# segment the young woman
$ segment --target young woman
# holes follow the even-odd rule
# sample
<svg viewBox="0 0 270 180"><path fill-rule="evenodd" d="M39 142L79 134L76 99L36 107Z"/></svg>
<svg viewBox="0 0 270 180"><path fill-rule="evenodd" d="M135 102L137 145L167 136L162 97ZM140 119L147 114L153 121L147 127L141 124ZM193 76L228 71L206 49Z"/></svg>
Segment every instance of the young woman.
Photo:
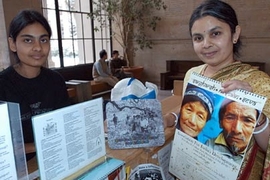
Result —
<svg viewBox="0 0 270 180"><path fill-rule="evenodd" d="M0 100L19 103L20 107L21 118L25 145L25 149L27 156L27 160L34 156L35 149L31 119L32 116L43 113L69 105L69 101L64 79L60 74L52 70L43 67L47 60L50 48L51 29L46 19L38 12L31 10L22 10L11 22L9 29L9 36L8 40L10 49L13 53L17 62L0 73Z"/></svg>
<svg viewBox="0 0 270 180"><path fill-rule="evenodd" d="M205 64L191 69L186 73L183 90L185 90L189 77L192 72L196 72L207 77L214 79L223 83L223 92L228 92L237 89L243 89L267 97L267 101L263 110L263 114L267 118L270 118L270 77L265 73L244 63L237 59L239 56L239 50L241 46L241 42L240 38L241 28L238 23L236 14L233 8L228 4L219 0L207 0L194 10L189 23L189 29L192 40L194 50L197 55ZM269 124L264 120L265 118L260 118L263 120L255 128L255 132L261 132L253 135L253 137L247 151L238 179L250 179L254 180L259 179L270 179L270 152L269 139L270 131ZM168 120L164 121L168 126L173 124L173 115L169 114L164 117Z"/></svg>

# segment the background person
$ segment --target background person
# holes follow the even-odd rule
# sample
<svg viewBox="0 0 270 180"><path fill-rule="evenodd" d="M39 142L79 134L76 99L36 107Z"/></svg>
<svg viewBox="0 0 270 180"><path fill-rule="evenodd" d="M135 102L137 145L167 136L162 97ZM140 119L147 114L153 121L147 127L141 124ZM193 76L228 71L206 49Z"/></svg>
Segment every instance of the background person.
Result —
<svg viewBox="0 0 270 180"><path fill-rule="evenodd" d="M99 54L100 55L100 59L94 63L93 67L92 74L94 81L100 82L104 82L108 84L113 87L115 86L115 85L118 81L118 79L112 75L108 65L107 64L106 60L107 58L107 54L106 50L101 50Z"/></svg>
<svg viewBox="0 0 270 180"><path fill-rule="evenodd" d="M206 142L206 145L210 147L214 150L219 151L223 155L231 159L240 164L245 153L246 147L247 147L253 132L254 128L256 125L256 121L258 117L258 113L256 109L246 106L238 102L233 101L225 99L222 104L220 108L219 115L220 126L223 130L218 136L217 138L211 139Z"/></svg>
<svg viewBox="0 0 270 180"><path fill-rule="evenodd" d="M9 47L15 56L17 63L9 67L0 73L0 100L11 102L19 103L20 109L25 148L28 160L35 155L35 150L33 132L31 118L32 116L43 113L69 105L69 100L65 82L60 74L43 66L47 60L50 48L51 29L47 21L40 13L33 10L23 10L13 18L10 24L8 42L9 40Z"/></svg>
<svg viewBox="0 0 270 180"><path fill-rule="evenodd" d="M228 4L219 0L206 0L194 10L189 21L189 29L192 40L194 50L197 55L205 64L191 69L186 73L184 81L183 92L186 88L189 78L192 72L196 72L212 79L222 82L223 92L226 93L236 89L241 89L252 92L267 97L267 100L263 110L263 114L266 118L270 118L270 79L267 74L236 59L240 57L239 51L241 47L241 37L240 39L241 28L238 23L236 14L233 8ZM270 129L267 121L260 122L255 128L255 132L261 132L253 135L241 168L238 179L270 179L270 150L269 141ZM171 126L174 124L173 115L167 113L164 117L164 125Z"/></svg>
<svg viewBox="0 0 270 180"><path fill-rule="evenodd" d="M119 52L116 50L114 50L112 54L112 58L110 59L109 64L110 69L113 76L118 78L119 80L129 77L131 77L131 74L129 73L124 72L123 67L126 67L127 65L127 64L126 60L119 58Z"/></svg>

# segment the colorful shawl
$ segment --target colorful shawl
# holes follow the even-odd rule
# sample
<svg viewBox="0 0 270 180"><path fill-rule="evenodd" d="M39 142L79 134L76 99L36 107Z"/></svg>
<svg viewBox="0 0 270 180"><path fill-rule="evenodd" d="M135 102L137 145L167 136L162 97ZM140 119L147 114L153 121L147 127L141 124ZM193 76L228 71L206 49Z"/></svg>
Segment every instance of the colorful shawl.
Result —
<svg viewBox="0 0 270 180"><path fill-rule="evenodd" d="M270 80L269 76L265 73L250 65L239 62L235 62L223 68L213 75L211 78L221 82L224 82L230 80L239 80L247 82L252 86L254 93L267 97L267 101L264 107L263 112L269 119L270 117ZM250 143L238 177L238 180L244 180L251 179L249 180L266 179L270 179L270 140L268 143L268 148L266 154L261 150L256 143L253 137ZM186 75L184 80L183 93L187 85L188 80L192 72L202 73L206 66L205 64L191 69L186 73Z"/></svg>

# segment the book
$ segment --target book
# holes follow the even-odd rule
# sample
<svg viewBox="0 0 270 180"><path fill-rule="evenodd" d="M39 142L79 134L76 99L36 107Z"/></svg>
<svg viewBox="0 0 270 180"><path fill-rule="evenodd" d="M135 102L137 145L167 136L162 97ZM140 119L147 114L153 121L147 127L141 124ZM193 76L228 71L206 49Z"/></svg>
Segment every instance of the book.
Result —
<svg viewBox="0 0 270 180"><path fill-rule="evenodd" d="M110 179L115 180L113 179L125 180L126 178L125 166L124 165L125 163L121 160L109 157L107 158L106 158L104 162L93 168L92 168L77 178L79 180L87 180L91 179L96 180L103 180L107 178ZM106 172L103 171L106 170Z"/></svg>
<svg viewBox="0 0 270 180"><path fill-rule="evenodd" d="M108 163L108 162L106 156L105 137L103 121L104 121L103 114L103 102L102 98L98 98L69 106L32 117L32 121L35 141L38 165L41 179L48 179L52 180L65 179L84 179L91 170L96 168L101 169L104 176L111 174L113 170L119 168L120 164L124 167L124 162L115 160L110 160L117 163ZM108 168L108 164L111 166Z"/></svg>
<svg viewBox="0 0 270 180"><path fill-rule="evenodd" d="M248 146L256 125L261 114L263 108L266 101L265 97L243 90L235 90L225 94L221 92L221 83L196 73L192 73L183 97L182 104L179 113L179 118L175 132L170 159L169 171L178 178L182 180L195 179L199 180L204 179L214 180L219 179L229 179L227 180L237 179Z"/></svg>
<svg viewBox="0 0 270 180"><path fill-rule="evenodd" d="M23 139L21 122L19 106L17 103L6 102L0 101L1 126L0 127L0 158L1 156L0 163L0 179L13 179L26 180L28 179L28 175L25 157L24 144Z"/></svg>
<svg viewBox="0 0 270 180"><path fill-rule="evenodd" d="M160 146L164 144L165 142L164 128L162 115L161 108L161 104L158 100L154 99L126 99L128 100L111 101L107 102L106 107L106 112L108 133L108 144L110 148L115 149L138 148Z"/></svg>

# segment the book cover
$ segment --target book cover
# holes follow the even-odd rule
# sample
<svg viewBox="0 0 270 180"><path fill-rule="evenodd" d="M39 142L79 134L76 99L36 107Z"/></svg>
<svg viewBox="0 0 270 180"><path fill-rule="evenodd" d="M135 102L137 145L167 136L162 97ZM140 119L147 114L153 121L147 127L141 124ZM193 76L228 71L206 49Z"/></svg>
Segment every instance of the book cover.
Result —
<svg viewBox="0 0 270 180"><path fill-rule="evenodd" d="M160 102L155 99L126 99L128 100L114 101L109 101L106 105L106 112L108 132L108 143L110 148L115 149L136 148L160 146L165 143L164 128Z"/></svg>
<svg viewBox="0 0 270 180"><path fill-rule="evenodd" d="M266 98L256 94L242 90L235 90L225 94L221 92L221 83L196 73L192 73L183 97L182 104L179 113L179 117L175 132L170 160L169 171L181 180L197 179L195 180L207 179L211 180L222 179L232 180L237 178L243 160L248 146L266 100Z"/></svg>

